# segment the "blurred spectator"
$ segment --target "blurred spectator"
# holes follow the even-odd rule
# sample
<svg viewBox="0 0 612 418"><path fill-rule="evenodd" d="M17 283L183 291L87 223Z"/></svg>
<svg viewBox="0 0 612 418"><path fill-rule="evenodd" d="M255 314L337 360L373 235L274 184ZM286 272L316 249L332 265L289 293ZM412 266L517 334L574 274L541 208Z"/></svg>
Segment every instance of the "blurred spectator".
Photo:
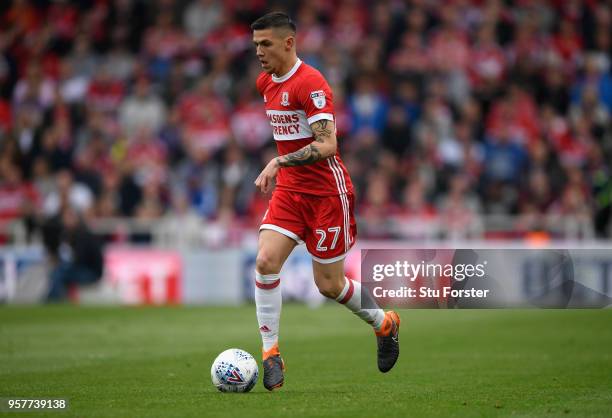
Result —
<svg viewBox="0 0 612 418"><path fill-rule="evenodd" d="M80 285L91 284L101 279L103 268L103 257L101 247L96 236L91 231L76 211L70 208L64 208L59 214L48 221L44 228L46 237L47 249L51 257L53 267L50 274L50 284L47 298L48 302L59 302L65 300L68 295L68 287L72 285Z"/></svg>
<svg viewBox="0 0 612 418"><path fill-rule="evenodd" d="M457 174L452 177L450 181L449 191L446 195L442 196L439 204L441 217L444 226L443 237L452 240L481 238L483 231L483 225L480 216L481 210L478 198L470 191L469 178L462 174Z"/></svg>
<svg viewBox="0 0 612 418"><path fill-rule="evenodd" d="M44 197L43 206L43 214L47 217L52 217L60 214L63 208L69 208L75 211L79 214L83 214L92 208L94 200L93 194L89 188L83 184L74 181L73 175L69 170L65 169L58 172L55 177L55 188Z"/></svg>
<svg viewBox="0 0 612 418"><path fill-rule="evenodd" d="M256 152L270 140L271 133L269 127L269 121L267 117L262 103L258 95L252 89L248 89L242 96L237 103L230 121L232 134L236 141L246 150L250 152Z"/></svg>
<svg viewBox="0 0 612 418"><path fill-rule="evenodd" d="M530 143L538 138L538 127L536 107L533 99L524 89L513 83L504 97L492 106L487 122L487 132L493 136L500 136L502 131L506 132L511 136L512 140L521 143Z"/></svg>
<svg viewBox="0 0 612 418"><path fill-rule="evenodd" d="M600 101L597 90L595 86L588 86L583 89L581 98L579 102L571 105L569 114L570 120L574 125L582 123L582 121L590 125L592 133L593 131L598 136L602 136L609 124L610 118L610 110L607 109L603 102Z"/></svg>
<svg viewBox="0 0 612 418"><path fill-rule="evenodd" d="M378 135L382 133L386 121L387 105L382 95L376 88L376 79L370 75L361 75L356 79L355 91L353 95L349 96L348 104L352 115L353 121L352 134L358 133L364 130L370 130L374 132Z"/></svg>
<svg viewBox="0 0 612 418"><path fill-rule="evenodd" d="M174 25L172 14L161 13L156 16L154 25L147 30L143 43L144 51L149 60L149 72L158 80L165 80L169 74L172 60L186 51L189 46L187 37L179 28Z"/></svg>
<svg viewBox="0 0 612 418"><path fill-rule="evenodd" d="M98 67L100 63L99 59L91 49L91 40L84 35L80 35L74 40L74 44L72 52L68 58L68 61L74 75L89 80L98 72Z"/></svg>
<svg viewBox="0 0 612 418"><path fill-rule="evenodd" d="M141 41L147 22L149 15L146 2L135 0L111 0L110 8L107 16L106 25L111 37L116 41L126 44L133 53L138 52L141 46Z"/></svg>
<svg viewBox="0 0 612 418"><path fill-rule="evenodd" d="M310 4L303 4L297 14L297 23L300 28L297 35L297 44L300 45L300 54L303 60L311 65L320 67L320 55L324 46L327 33L325 26L321 24L316 13L316 9Z"/></svg>
<svg viewBox="0 0 612 418"><path fill-rule="evenodd" d="M74 38L77 32L79 16L77 7L66 0L52 2L47 12L47 20L54 22L53 29L53 36L56 48L57 48L61 51L66 50L68 46Z"/></svg>
<svg viewBox="0 0 612 418"><path fill-rule="evenodd" d="M397 74L407 74L415 78L421 78L430 66L431 61L422 42L420 32L413 31L404 33L401 39L401 46L391 56L389 60L389 68Z"/></svg>
<svg viewBox="0 0 612 418"><path fill-rule="evenodd" d="M40 136L41 134L40 125L42 121L38 119L41 115L22 109L19 113L15 115L12 135L7 137L3 142L9 147L12 142L16 145L15 150L19 157L13 161L21 167L23 176L29 177L31 167L32 159L40 150Z"/></svg>
<svg viewBox="0 0 612 418"><path fill-rule="evenodd" d="M91 77L84 74L79 74L74 70L73 63L69 60L66 59L61 62L59 93L64 101L69 104L82 103L84 100L88 90Z"/></svg>
<svg viewBox="0 0 612 418"><path fill-rule="evenodd" d="M144 186L142 190L142 198L136 209L135 214L136 219L145 220L154 220L162 216L165 205L162 187L161 184L153 180L149 180Z"/></svg>
<svg viewBox="0 0 612 418"><path fill-rule="evenodd" d="M222 8L218 24L215 29L211 30L204 38L201 46L204 52L210 56L214 57L219 54L228 53L233 57L242 53L250 47L251 43L251 35L249 27L242 22L238 21L233 13L226 8Z"/></svg>
<svg viewBox="0 0 612 418"><path fill-rule="evenodd" d="M175 250L187 250L204 246L205 242L205 233L206 223L204 219L191 207L188 196L184 191L178 189L173 193L171 208L163 217L156 228L156 244ZM177 234L177 230L182 232Z"/></svg>
<svg viewBox="0 0 612 418"><path fill-rule="evenodd" d="M33 183L36 193L39 197L44 197L49 195L55 188L56 183L50 171L50 168L47 160L42 157L37 157L33 162L32 173Z"/></svg>
<svg viewBox="0 0 612 418"><path fill-rule="evenodd" d="M360 212L367 226L365 233L369 236L375 238L390 238L394 236L392 225L393 219L391 216L399 212L399 207L391 200L391 186L388 179L383 174L373 174L368 178L367 191L362 202L357 205L361 207Z"/></svg>
<svg viewBox="0 0 612 418"><path fill-rule="evenodd" d="M606 107L609 113L612 109L612 77L610 74L610 62L606 63L599 55L590 54L585 57L584 72L576 81L572 93L572 101L575 103L580 101L583 96L583 90L589 86L595 89L596 95Z"/></svg>
<svg viewBox="0 0 612 418"><path fill-rule="evenodd" d="M0 227L2 227L0 234L0 243L6 242L7 236L5 235L6 229L12 221L20 219L31 225L39 204L40 197L35 187L28 181L24 181L20 168L14 164L10 159L3 155L0 161Z"/></svg>
<svg viewBox="0 0 612 418"><path fill-rule="evenodd" d="M39 28L42 18L40 10L28 0L15 0L5 13L1 22L8 27L14 26L19 31L26 34L34 31Z"/></svg>
<svg viewBox="0 0 612 418"><path fill-rule="evenodd" d="M454 124L453 135L442 138L438 145L438 152L441 162L448 171L455 171L462 170L474 180L479 177L484 158L484 151L482 145L475 140L471 127L464 120Z"/></svg>
<svg viewBox="0 0 612 418"><path fill-rule="evenodd" d="M529 158L527 162L526 171L528 173L539 171L543 173L547 176L547 181L550 185L554 194L558 193L564 180L564 174L557 154L553 148L551 142L538 141L527 148Z"/></svg>
<svg viewBox="0 0 612 418"><path fill-rule="evenodd" d="M123 102L119 110L119 120L126 134L131 137L144 129L157 133L165 122L166 116L166 107L162 100L152 91L150 81L145 77L140 77L135 84L134 93L126 98Z"/></svg>
<svg viewBox="0 0 612 418"><path fill-rule="evenodd" d="M350 64L351 63L349 57L339 48L334 45L322 49L321 53L322 57L321 70L331 86L343 86L347 80L351 71ZM333 93L337 94L336 89Z"/></svg>
<svg viewBox="0 0 612 418"><path fill-rule="evenodd" d="M593 223L593 216L584 194L578 186L574 185L568 185L557 202L555 202L551 208L550 212L552 216L549 219L549 227L554 230L558 231L557 235L569 238L578 239L593 238L594 234Z"/></svg>
<svg viewBox="0 0 612 418"><path fill-rule="evenodd" d="M125 82L126 82L135 71L136 63L135 57L131 54L127 48L127 45L117 40L113 40L113 44L108 54L104 57L105 61L105 67L107 68L111 78Z"/></svg>
<svg viewBox="0 0 612 418"><path fill-rule="evenodd" d="M98 67L98 68L90 84L86 98L88 107L93 110L112 114L116 112L120 106L124 98L125 90L125 86L123 82L111 77L108 63Z"/></svg>
<svg viewBox="0 0 612 418"><path fill-rule="evenodd" d="M531 212L533 209L537 214L542 214L546 213L554 199L554 196L546 172L540 169L537 169L529 173L528 180L526 189L522 190L519 199L520 212Z"/></svg>
<svg viewBox="0 0 612 418"><path fill-rule="evenodd" d="M259 174L258 168L249 163L241 148L236 143L230 143L224 150L220 176L221 182L220 189L221 193L220 198L221 206L229 211L232 215L245 215L248 211L249 203L253 196L257 191L254 185L255 180Z"/></svg>
<svg viewBox="0 0 612 418"><path fill-rule="evenodd" d="M365 35L367 19L367 10L362 7L355 7L357 2L350 0L341 0L337 8L334 12L330 28L330 32L332 35L332 40L336 43L351 51L355 50L358 45Z"/></svg>
<svg viewBox="0 0 612 418"><path fill-rule="evenodd" d="M450 5L439 9L441 24L430 33L429 46L430 44L430 52L433 68L446 73L465 73L469 63L470 47L468 41L468 35L464 29L459 24L460 18L455 5Z"/></svg>
<svg viewBox="0 0 612 418"><path fill-rule="evenodd" d="M417 121L421 113L421 103L419 99L419 91L415 83L408 80L407 78L403 80L399 80L394 91L393 104L397 105L402 107L406 117L406 122L412 125Z"/></svg>
<svg viewBox="0 0 612 418"><path fill-rule="evenodd" d="M147 183L152 181L158 183L165 181L168 177L166 159L167 161L167 151L164 145L159 138L146 128L142 128L133 136L128 140L124 164L129 167L136 183L142 186Z"/></svg>
<svg viewBox="0 0 612 418"><path fill-rule="evenodd" d="M43 133L40 154L44 156L49 162L53 171L72 168L72 161L75 143L70 123L66 118L61 118L54 121L52 125L47 128Z"/></svg>
<svg viewBox="0 0 612 418"><path fill-rule="evenodd" d="M499 135L488 137L485 142L485 156L484 169L485 181L499 181L517 184L520 181L527 159L525 148L521 145L512 137L508 127L500 127Z"/></svg>
<svg viewBox="0 0 612 418"><path fill-rule="evenodd" d="M497 43L495 37L495 27L491 24L484 24L478 29L476 41L470 55L469 70L472 87L476 94L486 97L491 97L497 92L506 74L506 60L501 47Z"/></svg>
<svg viewBox="0 0 612 418"><path fill-rule="evenodd" d="M385 148L393 152L397 155L402 155L410 147L412 138L408 114L402 106L396 105L390 108L388 113L386 125L382 135L382 142Z"/></svg>
<svg viewBox="0 0 612 418"><path fill-rule="evenodd" d="M183 14L183 24L187 32L193 39L200 40L206 36L210 32L218 27L221 22L222 12L223 5L216 1L212 0L192 0L186 8Z"/></svg>
<svg viewBox="0 0 612 418"><path fill-rule="evenodd" d="M190 203L201 216L208 218L212 217L216 214L219 200L218 179L218 170L216 164L211 159L211 154L205 149L196 147L192 147L188 151L190 157L175 170L174 175L173 188L180 187L180 185L185 185Z"/></svg>
<svg viewBox="0 0 612 418"><path fill-rule="evenodd" d="M422 110L419 121L414 125L418 136L423 136L423 130L431 130L435 137L436 141L451 134L452 126L452 110L450 105L447 100L447 92L446 87L441 79L432 79L427 89L426 98L422 105Z"/></svg>
<svg viewBox="0 0 612 418"><path fill-rule="evenodd" d="M186 94L180 101L178 105L180 121L183 127L184 139L186 143L186 147L202 148L210 152L214 152L222 146L228 138L229 132L229 126L228 115L224 101L213 92L212 87L212 79L208 78L203 78L198 83L194 92Z"/></svg>
<svg viewBox="0 0 612 418"><path fill-rule="evenodd" d="M422 182L418 180L414 180L406 185L402 193L402 203L400 211L397 217L398 224L397 225L399 236L404 239L409 239L420 240L430 238L434 238L437 233L436 217L437 213L436 208L427 201L425 192L425 188Z"/></svg>
<svg viewBox="0 0 612 418"><path fill-rule="evenodd" d="M567 84L567 78L562 69L558 64L550 63L546 68L541 77L541 83L538 84L536 91L536 97L539 103L545 106L551 106L557 114L564 114L567 112L570 100L569 93L569 87Z"/></svg>
<svg viewBox="0 0 612 418"><path fill-rule="evenodd" d="M567 72L572 72L576 65L582 46L582 40L576 29L575 25L570 19L566 18L560 22L558 32L552 37L552 44L553 50L556 55L561 61Z"/></svg>
<svg viewBox="0 0 612 418"><path fill-rule="evenodd" d="M28 64L26 76L18 81L15 87L13 98L14 106L18 109L24 107L42 112L46 111L53 103L55 99L55 86L53 80L42 73L38 62L33 61Z"/></svg>

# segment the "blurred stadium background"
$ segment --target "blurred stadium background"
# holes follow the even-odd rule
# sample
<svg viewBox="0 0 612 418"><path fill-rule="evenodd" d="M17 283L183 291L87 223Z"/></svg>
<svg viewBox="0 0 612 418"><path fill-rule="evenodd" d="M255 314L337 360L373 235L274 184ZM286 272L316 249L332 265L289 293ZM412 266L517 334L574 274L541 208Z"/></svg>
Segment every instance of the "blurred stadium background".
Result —
<svg viewBox="0 0 612 418"><path fill-rule="evenodd" d="M276 8L290 12L298 26L298 55L320 70L332 85L342 154L356 186L359 240L380 245L512 245L607 246L612 236L612 141L611 12L609 2L593 0L408 0L368 1L163 0L16 0L0 2L0 301L38 301L44 299L48 276L75 247L74 240L64 244L67 216L77 213L104 244L104 279L96 285L69 288L71 300L134 303L240 303L249 297L258 223L269 199L256 191L252 181L276 151L255 80L260 68L254 57L249 22ZM309 259L303 251L294 255L288 267L294 280L285 282L287 296L318 304L322 300L311 284Z"/></svg>

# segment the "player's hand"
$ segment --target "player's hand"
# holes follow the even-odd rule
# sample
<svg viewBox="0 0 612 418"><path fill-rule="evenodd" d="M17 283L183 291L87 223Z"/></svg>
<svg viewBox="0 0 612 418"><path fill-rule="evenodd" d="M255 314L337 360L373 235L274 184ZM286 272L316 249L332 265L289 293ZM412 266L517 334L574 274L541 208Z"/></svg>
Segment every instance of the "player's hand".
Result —
<svg viewBox="0 0 612 418"><path fill-rule="evenodd" d="M273 158L262 171L254 182L256 186L260 189L263 194L268 193L272 189L274 184L274 180L277 174L280 167L278 163L276 158Z"/></svg>

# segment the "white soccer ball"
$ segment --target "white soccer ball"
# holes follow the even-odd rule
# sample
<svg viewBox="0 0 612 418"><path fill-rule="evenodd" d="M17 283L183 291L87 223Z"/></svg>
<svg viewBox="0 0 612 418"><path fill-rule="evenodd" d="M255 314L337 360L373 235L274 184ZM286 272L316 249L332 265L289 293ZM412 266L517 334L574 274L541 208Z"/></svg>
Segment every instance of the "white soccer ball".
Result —
<svg viewBox="0 0 612 418"><path fill-rule="evenodd" d="M248 392L253 388L257 381L258 377L258 367L257 363L251 354L241 349L231 348L220 353L214 361L211 370L211 377L213 385L219 390L223 392L236 392L243 393Z"/></svg>

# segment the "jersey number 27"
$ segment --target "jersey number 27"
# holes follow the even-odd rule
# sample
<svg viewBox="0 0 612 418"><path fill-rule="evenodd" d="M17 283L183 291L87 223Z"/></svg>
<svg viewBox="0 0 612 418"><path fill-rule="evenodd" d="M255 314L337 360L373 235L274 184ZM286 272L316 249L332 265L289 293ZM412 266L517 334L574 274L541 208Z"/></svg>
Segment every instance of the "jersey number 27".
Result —
<svg viewBox="0 0 612 418"><path fill-rule="evenodd" d="M327 251L329 247L323 246L327 236L326 232L335 233L334 234L330 249L333 250L335 249L341 229L340 225L335 227L330 227L327 231L319 229L315 230L316 234L320 237L316 248L318 251Z"/></svg>

